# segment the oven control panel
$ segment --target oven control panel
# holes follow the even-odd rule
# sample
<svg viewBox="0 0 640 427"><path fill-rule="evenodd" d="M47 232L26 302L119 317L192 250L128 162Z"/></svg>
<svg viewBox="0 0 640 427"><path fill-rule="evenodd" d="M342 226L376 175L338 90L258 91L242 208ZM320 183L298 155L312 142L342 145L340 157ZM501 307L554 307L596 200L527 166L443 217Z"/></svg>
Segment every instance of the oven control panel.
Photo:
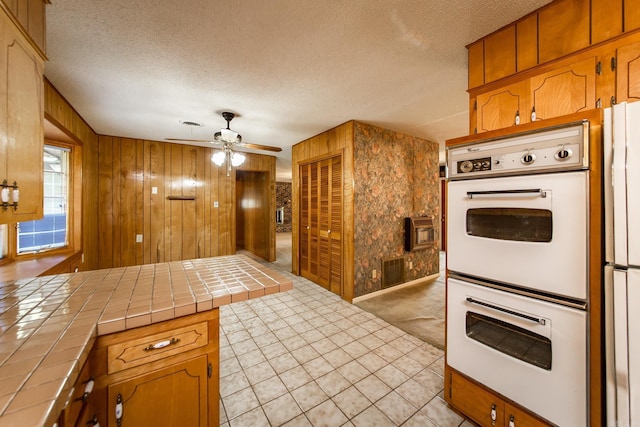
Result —
<svg viewBox="0 0 640 427"><path fill-rule="evenodd" d="M448 168L449 179L469 179L477 177L504 175L516 175L557 171L586 169L588 165L588 123L587 121L545 130L487 141L481 141L463 146L456 146L447 148Z"/></svg>

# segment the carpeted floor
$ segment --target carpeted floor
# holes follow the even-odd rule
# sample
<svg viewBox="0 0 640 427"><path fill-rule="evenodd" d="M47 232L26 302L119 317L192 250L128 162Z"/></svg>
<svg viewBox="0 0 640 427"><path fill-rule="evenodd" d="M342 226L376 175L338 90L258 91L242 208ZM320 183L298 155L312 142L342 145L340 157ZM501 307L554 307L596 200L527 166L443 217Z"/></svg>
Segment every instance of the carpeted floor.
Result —
<svg viewBox="0 0 640 427"><path fill-rule="evenodd" d="M413 335L438 348L444 349L445 323L445 297L444 252L440 254L440 277L434 280L404 288L359 302L356 305L412 335Z"/></svg>

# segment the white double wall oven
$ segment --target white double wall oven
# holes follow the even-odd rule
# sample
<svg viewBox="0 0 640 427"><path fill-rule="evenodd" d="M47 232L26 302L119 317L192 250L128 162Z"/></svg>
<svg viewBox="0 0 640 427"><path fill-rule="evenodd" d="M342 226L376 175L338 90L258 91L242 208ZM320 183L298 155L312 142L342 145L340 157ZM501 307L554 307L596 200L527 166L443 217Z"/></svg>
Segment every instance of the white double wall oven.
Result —
<svg viewBox="0 0 640 427"><path fill-rule="evenodd" d="M448 181L447 322L447 365L557 425L586 425L588 393L588 320L589 176L588 163L589 122L583 121L538 131L448 148Z"/></svg>

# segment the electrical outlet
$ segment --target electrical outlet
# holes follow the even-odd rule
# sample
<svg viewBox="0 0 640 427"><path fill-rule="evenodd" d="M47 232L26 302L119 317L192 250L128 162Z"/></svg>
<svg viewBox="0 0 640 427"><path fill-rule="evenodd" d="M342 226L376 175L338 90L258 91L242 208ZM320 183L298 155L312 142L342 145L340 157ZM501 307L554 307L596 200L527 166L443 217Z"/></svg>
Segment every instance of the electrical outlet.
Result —
<svg viewBox="0 0 640 427"><path fill-rule="evenodd" d="M409 261L409 270L412 270L413 268L413 262L411 261Z"/></svg>
<svg viewBox="0 0 640 427"><path fill-rule="evenodd" d="M141 243L143 240L143 235L141 234L137 234L136 237L136 243Z"/></svg>
<svg viewBox="0 0 640 427"><path fill-rule="evenodd" d="M374 269L372 272L372 279L376 279L377 277L377 270Z"/></svg>

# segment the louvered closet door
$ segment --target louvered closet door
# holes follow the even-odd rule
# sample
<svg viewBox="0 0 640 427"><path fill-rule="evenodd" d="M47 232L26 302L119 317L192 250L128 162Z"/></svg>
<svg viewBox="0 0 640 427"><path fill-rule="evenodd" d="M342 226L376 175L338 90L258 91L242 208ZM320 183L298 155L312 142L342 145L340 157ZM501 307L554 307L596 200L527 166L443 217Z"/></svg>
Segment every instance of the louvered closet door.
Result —
<svg viewBox="0 0 640 427"><path fill-rule="evenodd" d="M309 164L301 166L300 170L301 178L300 215L300 265L301 275L336 293L341 295L341 273L342 269L341 248L342 216L342 168L341 155Z"/></svg>
<svg viewBox="0 0 640 427"><path fill-rule="evenodd" d="M342 295L342 241L341 237L342 231L342 157L338 156L331 159L329 184L330 184L329 192L330 196L329 211L330 216L329 223L330 231L329 236L330 286L330 290L338 295Z"/></svg>

